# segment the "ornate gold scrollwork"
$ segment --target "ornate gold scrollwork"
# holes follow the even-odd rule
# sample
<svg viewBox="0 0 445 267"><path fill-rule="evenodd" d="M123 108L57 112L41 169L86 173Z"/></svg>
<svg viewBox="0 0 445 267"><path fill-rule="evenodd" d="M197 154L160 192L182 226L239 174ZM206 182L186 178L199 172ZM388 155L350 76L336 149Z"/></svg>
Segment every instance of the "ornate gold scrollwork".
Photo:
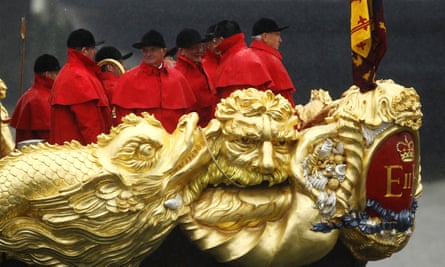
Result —
<svg viewBox="0 0 445 267"><path fill-rule="evenodd" d="M136 266L156 249L175 226L179 225L198 248L213 255L217 260L243 266L298 266L315 262L330 252L338 240L343 241L357 258L369 260L386 257L404 247L409 237L406 233L414 228L415 199L421 194L419 151L414 152L416 165L376 164L374 154L382 148L400 149L405 133L416 149L421 118L419 99L413 88L405 88L390 81L379 81L377 90L362 94L353 86L338 100L325 99L320 103L293 108L283 97L251 88L237 91L219 103L213 120L203 130L197 126L198 116L194 113L183 116L173 134L167 133L155 118L147 114L140 117L130 114L110 134L98 136L98 143L81 147L76 141L60 146L41 144L25 147L0 161L0 250L29 263L51 266L59 265L102 265L113 264ZM393 171L383 185L400 178L396 170L403 169L412 188L391 188L393 195L414 190L412 205L400 212L391 211L381 199L370 199L372 186L367 182L378 167Z"/></svg>

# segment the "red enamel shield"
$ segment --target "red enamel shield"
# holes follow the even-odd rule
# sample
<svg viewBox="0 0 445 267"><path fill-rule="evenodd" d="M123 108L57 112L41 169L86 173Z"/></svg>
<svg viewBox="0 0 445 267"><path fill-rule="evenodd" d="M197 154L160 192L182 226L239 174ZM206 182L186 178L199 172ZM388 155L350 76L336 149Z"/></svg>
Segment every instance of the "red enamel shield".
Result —
<svg viewBox="0 0 445 267"><path fill-rule="evenodd" d="M382 141L375 149L370 159L366 183L367 199L376 200L383 208L398 212L404 209L410 209L414 192L418 177L418 166L419 162L418 155L418 147L417 140L411 132L407 131L403 131L391 135Z"/></svg>

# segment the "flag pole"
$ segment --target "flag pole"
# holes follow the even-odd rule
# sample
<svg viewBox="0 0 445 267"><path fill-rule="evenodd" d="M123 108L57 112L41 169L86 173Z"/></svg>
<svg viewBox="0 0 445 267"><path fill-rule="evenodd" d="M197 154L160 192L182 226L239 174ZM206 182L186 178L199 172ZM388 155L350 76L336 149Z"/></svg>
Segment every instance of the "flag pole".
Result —
<svg viewBox="0 0 445 267"><path fill-rule="evenodd" d="M21 97L23 89L24 69L25 50L26 30L26 19L24 15L21 19L21 30L20 34L21 40L21 44L20 63L20 80L19 91Z"/></svg>

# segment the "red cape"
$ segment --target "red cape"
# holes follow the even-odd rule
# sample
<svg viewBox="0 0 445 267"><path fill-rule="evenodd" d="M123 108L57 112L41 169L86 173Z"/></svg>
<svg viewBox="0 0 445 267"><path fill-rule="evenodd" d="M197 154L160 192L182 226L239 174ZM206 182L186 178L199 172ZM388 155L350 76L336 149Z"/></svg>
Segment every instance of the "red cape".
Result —
<svg viewBox="0 0 445 267"><path fill-rule="evenodd" d="M261 61L247 46L244 40L244 33L238 33L226 39L216 48L222 52L221 60L215 76L215 86L220 96L226 96L228 92L223 92L226 90L233 91L237 89L242 89L252 87L262 90L272 87L273 85L272 79L267 70Z"/></svg>
<svg viewBox="0 0 445 267"><path fill-rule="evenodd" d="M34 78L34 82L31 88L30 88L19 98L12 115L10 123L12 128L25 130L49 130L50 126L50 106L49 101L50 91L54 81L42 75L35 74Z"/></svg>
<svg viewBox="0 0 445 267"><path fill-rule="evenodd" d="M66 63L59 73L54 83L52 94L50 100L51 105L69 105L85 103L93 100L97 100L97 106L109 106L108 100L105 94L103 86L99 78L100 73L100 69L95 62L88 58L78 51L70 48L68 50L68 58Z"/></svg>
<svg viewBox="0 0 445 267"><path fill-rule="evenodd" d="M194 62L187 58L181 55L178 55L175 67L178 71L180 71L187 80L190 86L194 91L197 101L194 109L198 114L200 119L199 122L200 126L205 127L208 123L214 116L214 109L218 100L216 92L211 89L209 77L203 67L198 63Z"/></svg>
<svg viewBox="0 0 445 267"><path fill-rule="evenodd" d="M285 67L282 62L282 56L280 52L261 41L256 40L251 43L251 49L256 53L268 70L273 80L274 86L270 88L276 91L283 91L290 90L295 91L295 87Z"/></svg>
<svg viewBox="0 0 445 267"><path fill-rule="evenodd" d="M102 82L105 89L106 94L111 104L111 99L112 93L118 80L119 80L119 77L110 72L101 72L100 74L100 78Z"/></svg>
<svg viewBox="0 0 445 267"><path fill-rule="evenodd" d="M167 108L168 109L177 109L192 108L196 101L195 96L187 81L182 74L173 68L169 68L164 63L162 68L158 69L141 62L141 64L122 75L117 83L112 96L112 104L125 108L132 109Z"/></svg>
<svg viewBox="0 0 445 267"><path fill-rule="evenodd" d="M208 106L214 105L217 100L216 94L211 88L209 79L207 74L204 69L195 63L181 55L178 56L175 67L178 71L182 73L187 80L190 86L194 92L197 99L197 104L199 107Z"/></svg>
<svg viewBox="0 0 445 267"><path fill-rule="evenodd" d="M204 56L202 60L202 65L208 76L211 83L215 80L216 71L221 58L220 55L217 54L209 50L206 50ZM212 84L211 85L214 91L214 85Z"/></svg>
<svg viewBox="0 0 445 267"><path fill-rule="evenodd" d="M73 49L68 49L68 58L66 63L59 73L54 83L51 96L50 95L51 112L50 143L62 144L66 141L77 140L83 145L97 141L97 135L104 133L108 133L112 123L111 118L111 112L108 99L105 93L105 90L98 76L100 70L96 63L78 51Z"/></svg>

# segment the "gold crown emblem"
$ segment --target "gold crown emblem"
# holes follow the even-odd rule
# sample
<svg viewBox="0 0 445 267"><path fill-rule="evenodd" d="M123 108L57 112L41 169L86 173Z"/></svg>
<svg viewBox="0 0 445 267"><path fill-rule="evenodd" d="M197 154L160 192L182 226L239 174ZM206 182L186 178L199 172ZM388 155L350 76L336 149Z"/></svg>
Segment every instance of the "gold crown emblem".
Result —
<svg viewBox="0 0 445 267"><path fill-rule="evenodd" d="M406 140L402 141L401 141L396 144L396 148L398 152L400 155L401 160L404 162L410 162L414 160L414 152L415 148L414 143L412 140L408 140L407 135L405 135L404 138Z"/></svg>

